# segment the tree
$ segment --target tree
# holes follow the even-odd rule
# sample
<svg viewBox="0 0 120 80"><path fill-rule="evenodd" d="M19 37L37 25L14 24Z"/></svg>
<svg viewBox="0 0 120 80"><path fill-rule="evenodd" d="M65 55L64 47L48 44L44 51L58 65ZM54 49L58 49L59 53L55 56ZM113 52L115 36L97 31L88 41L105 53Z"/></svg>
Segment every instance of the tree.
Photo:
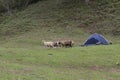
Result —
<svg viewBox="0 0 120 80"><path fill-rule="evenodd" d="M85 0L86 4L87 3L91 0Z"/></svg>
<svg viewBox="0 0 120 80"><path fill-rule="evenodd" d="M15 1L13 0L0 0L0 5L4 7L3 8L7 11L8 15L11 15L12 13L12 8Z"/></svg>
<svg viewBox="0 0 120 80"><path fill-rule="evenodd" d="M43 1L41 0L0 0L0 11L5 11L9 14L7 15L12 15L12 10L16 8L19 9L27 7L29 4L35 3L39 1Z"/></svg>

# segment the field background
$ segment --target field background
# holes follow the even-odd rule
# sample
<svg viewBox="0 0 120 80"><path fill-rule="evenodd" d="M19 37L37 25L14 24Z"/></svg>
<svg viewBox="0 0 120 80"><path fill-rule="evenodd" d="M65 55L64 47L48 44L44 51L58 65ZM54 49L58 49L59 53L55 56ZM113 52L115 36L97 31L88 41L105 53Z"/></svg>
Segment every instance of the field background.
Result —
<svg viewBox="0 0 120 80"><path fill-rule="evenodd" d="M88 4L84 3L84 1L80 0L43 0L36 3L30 5L26 8L20 11L15 10L11 16L3 13L0 14L0 49L0 79L3 80L120 80L120 23L120 0L96 0L92 1ZM79 46L82 45L92 33L99 33L103 35L110 41L112 41L113 45L105 45L95 46L83 47ZM41 40L52 41L62 40L60 39L70 39L74 41L75 45L71 48L45 48Z"/></svg>

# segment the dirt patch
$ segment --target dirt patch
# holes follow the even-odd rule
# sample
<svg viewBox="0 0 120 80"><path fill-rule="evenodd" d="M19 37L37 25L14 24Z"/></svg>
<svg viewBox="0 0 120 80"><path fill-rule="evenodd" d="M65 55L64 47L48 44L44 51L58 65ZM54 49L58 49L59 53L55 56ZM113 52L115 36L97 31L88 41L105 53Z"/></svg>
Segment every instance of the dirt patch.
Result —
<svg viewBox="0 0 120 80"><path fill-rule="evenodd" d="M10 73L15 74L21 74L22 72L18 70L9 70L6 72Z"/></svg>
<svg viewBox="0 0 120 80"><path fill-rule="evenodd" d="M120 72L120 69L116 68L113 68L108 71L110 72Z"/></svg>
<svg viewBox="0 0 120 80"><path fill-rule="evenodd" d="M102 66L92 66L90 67L89 68L89 69L94 70L106 70L106 68Z"/></svg>
<svg viewBox="0 0 120 80"><path fill-rule="evenodd" d="M88 68L91 70L101 71L114 72L120 72L120 68L109 68L102 66L92 66Z"/></svg>
<svg viewBox="0 0 120 80"><path fill-rule="evenodd" d="M32 71L30 68L26 68L22 70L9 70L6 72L14 74L19 74L28 73Z"/></svg>

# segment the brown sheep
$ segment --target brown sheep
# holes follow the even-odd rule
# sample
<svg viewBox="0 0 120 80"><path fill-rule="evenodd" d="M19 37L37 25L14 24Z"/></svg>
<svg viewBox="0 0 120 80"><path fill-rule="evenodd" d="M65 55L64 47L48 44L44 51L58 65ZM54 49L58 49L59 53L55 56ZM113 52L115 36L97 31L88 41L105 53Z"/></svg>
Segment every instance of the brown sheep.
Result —
<svg viewBox="0 0 120 80"><path fill-rule="evenodd" d="M74 43L72 40L63 40L59 41L59 46L62 47L67 47L65 48L69 47L72 47Z"/></svg>

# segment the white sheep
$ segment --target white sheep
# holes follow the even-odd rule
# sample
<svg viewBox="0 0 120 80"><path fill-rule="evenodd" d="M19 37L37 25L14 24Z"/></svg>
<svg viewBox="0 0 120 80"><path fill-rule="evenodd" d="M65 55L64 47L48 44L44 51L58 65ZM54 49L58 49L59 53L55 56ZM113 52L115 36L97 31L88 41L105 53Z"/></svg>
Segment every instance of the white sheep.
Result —
<svg viewBox="0 0 120 80"><path fill-rule="evenodd" d="M52 48L56 48L58 46L57 42L48 41L44 41L43 40L44 46Z"/></svg>

